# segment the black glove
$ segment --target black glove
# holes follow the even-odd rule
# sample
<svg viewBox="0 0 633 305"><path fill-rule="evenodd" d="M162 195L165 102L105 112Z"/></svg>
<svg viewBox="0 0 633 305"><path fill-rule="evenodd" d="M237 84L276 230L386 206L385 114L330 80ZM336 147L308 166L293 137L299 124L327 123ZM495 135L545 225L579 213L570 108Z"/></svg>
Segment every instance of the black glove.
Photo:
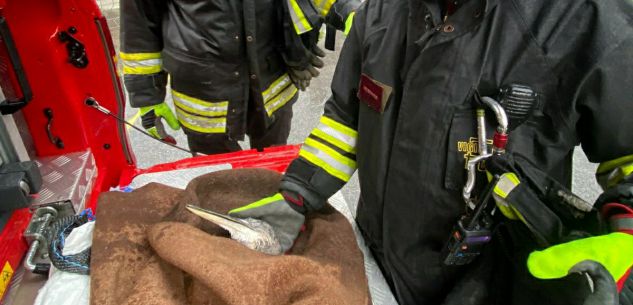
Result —
<svg viewBox="0 0 633 305"><path fill-rule="evenodd" d="M616 284L613 278L603 265L594 261L588 260L579 263L572 268L569 272L572 273L578 272L579 273L587 273L591 278L593 282L594 290L592 294L586 299L583 305L618 305L618 293Z"/></svg>
<svg viewBox="0 0 633 305"><path fill-rule="evenodd" d="M309 87L311 79L319 76L319 69L324 67L324 63L321 58L325 57L325 52L316 45L311 49L310 56L310 61L308 65L304 68L300 67L289 67L289 76L297 88L304 92L308 86Z"/></svg>
<svg viewBox="0 0 633 305"><path fill-rule="evenodd" d="M604 235L585 238L557 245L541 250L533 251L530 255L527 262L528 270L534 277L544 280L562 278L572 273L587 273L592 279L594 289L583 304L588 305L631 305L631 281L630 272L633 265L633 235L616 232ZM622 288L619 295L618 287Z"/></svg>

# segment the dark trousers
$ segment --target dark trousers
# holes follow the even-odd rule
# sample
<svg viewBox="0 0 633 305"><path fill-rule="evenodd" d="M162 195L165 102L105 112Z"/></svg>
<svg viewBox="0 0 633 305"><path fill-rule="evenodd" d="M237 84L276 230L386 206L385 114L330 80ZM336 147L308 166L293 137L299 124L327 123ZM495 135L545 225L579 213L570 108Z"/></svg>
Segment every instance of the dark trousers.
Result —
<svg viewBox="0 0 633 305"><path fill-rule="evenodd" d="M264 148L277 145L286 145L290 131L292 116L293 116L292 107L289 105L280 109L274 113L275 121L267 129L263 129L264 123L249 115L246 133L249 137L251 148L261 150ZM226 134L211 134L187 133L189 147L192 151L205 154L215 154L233 152L242 150L237 140L231 138Z"/></svg>

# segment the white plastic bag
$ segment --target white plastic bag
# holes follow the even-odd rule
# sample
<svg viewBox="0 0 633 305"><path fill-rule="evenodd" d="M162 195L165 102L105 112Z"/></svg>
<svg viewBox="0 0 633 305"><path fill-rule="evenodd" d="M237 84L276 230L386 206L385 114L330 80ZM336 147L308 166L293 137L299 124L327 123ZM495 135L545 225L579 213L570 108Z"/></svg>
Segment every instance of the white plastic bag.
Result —
<svg viewBox="0 0 633 305"><path fill-rule="evenodd" d="M90 298L90 276L66 272L58 270L52 265L48 281L39 291L36 299L34 305L88 305ZM92 238L92 234L95 222L91 221L73 229L66 239L62 254L65 255L70 255L79 253L91 246Z"/></svg>

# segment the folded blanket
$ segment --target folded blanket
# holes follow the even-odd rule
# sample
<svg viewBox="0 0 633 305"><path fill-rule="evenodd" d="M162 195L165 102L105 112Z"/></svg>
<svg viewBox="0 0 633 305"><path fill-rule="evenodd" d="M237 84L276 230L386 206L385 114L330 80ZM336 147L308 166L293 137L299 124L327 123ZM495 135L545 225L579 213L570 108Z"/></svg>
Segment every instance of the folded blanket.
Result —
<svg viewBox="0 0 633 305"><path fill-rule="evenodd" d="M363 256L357 245L352 229L345 217L329 206L319 213L308 217L305 231L301 233L289 255L271 256L253 251L228 238L228 233L219 227L188 212L184 205L191 204L222 213L273 194L277 191L281 176L277 172L259 169L242 169L216 172L196 178L183 190L152 183L130 193L109 192L102 195L99 201L96 226L93 235L91 266L91 304L98 305L150 304L155 305L216 304L341 304L350 305L371 303L364 271Z"/></svg>

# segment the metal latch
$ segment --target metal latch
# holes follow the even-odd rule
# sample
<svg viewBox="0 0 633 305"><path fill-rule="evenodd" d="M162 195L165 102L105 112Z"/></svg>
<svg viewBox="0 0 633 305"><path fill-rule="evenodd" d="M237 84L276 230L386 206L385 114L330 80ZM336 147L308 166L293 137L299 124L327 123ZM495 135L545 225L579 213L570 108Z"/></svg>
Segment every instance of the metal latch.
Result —
<svg viewBox="0 0 633 305"><path fill-rule="evenodd" d="M35 211L31 220L24 234L25 238L30 245L28 252L24 261L24 268L34 273L46 275L50 268L50 263L37 263L36 261L41 258L46 258L48 255L48 247L49 241L46 232L51 223L57 218L58 212L55 208L49 206L39 208Z"/></svg>

